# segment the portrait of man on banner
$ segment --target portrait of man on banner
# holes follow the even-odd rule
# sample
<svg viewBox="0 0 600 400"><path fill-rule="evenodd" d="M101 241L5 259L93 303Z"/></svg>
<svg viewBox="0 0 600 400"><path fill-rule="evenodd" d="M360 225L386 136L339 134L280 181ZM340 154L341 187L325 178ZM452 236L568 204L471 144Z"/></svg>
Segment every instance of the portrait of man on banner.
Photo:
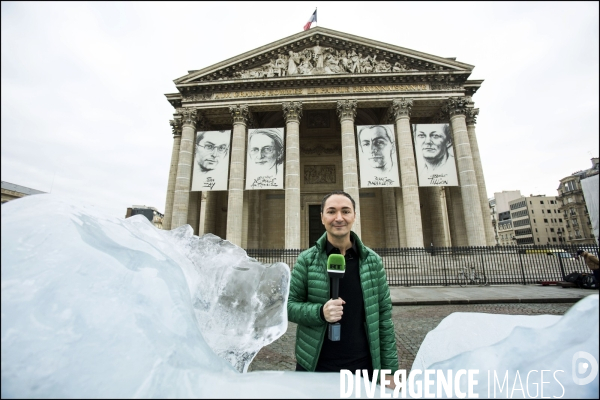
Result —
<svg viewBox="0 0 600 400"><path fill-rule="evenodd" d="M357 126L358 151L360 171L360 188L375 187L400 187L396 146L394 138L394 129L393 125L368 125L364 126Z"/></svg>
<svg viewBox="0 0 600 400"><path fill-rule="evenodd" d="M246 190L269 189L284 189L284 177L283 173L285 157L284 134L284 128L260 128L258 129L250 129L248 135L248 147L246 167Z"/></svg>
<svg viewBox="0 0 600 400"><path fill-rule="evenodd" d="M230 151L231 130L224 130L220 131L201 131L197 132L195 144L192 182L191 191L220 191L227 190L228 186L229 157Z"/></svg>
<svg viewBox="0 0 600 400"><path fill-rule="evenodd" d="M414 140L416 162L418 171L419 182L419 186L458 186L458 182L453 147L453 137L450 126L451 125L447 124L413 124L412 128Z"/></svg>

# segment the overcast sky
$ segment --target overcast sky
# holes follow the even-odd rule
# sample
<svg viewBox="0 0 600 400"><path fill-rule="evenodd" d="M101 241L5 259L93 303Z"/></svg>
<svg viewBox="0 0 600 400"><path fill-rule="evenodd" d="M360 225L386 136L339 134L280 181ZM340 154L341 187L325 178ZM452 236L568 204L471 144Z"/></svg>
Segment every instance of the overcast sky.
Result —
<svg viewBox="0 0 600 400"><path fill-rule="evenodd" d="M163 94L177 92L173 80L187 74L188 70L200 69L299 32L317 6L319 26L443 57L449 57L476 66L470 78L485 80L473 99L480 112L477 122L477 132L489 198L497 191L519 189L523 195L536 194L556 195L559 179L591 166L590 157L598 156L599 140L599 2L466 3L394 2L360 2L260 3L145 2L42 3L1 2L1 180L35 189L70 196L105 209L110 215L125 216L126 208L134 204L153 206L164 213L168 174L173 140L169 123L174 111Z"/></svg>

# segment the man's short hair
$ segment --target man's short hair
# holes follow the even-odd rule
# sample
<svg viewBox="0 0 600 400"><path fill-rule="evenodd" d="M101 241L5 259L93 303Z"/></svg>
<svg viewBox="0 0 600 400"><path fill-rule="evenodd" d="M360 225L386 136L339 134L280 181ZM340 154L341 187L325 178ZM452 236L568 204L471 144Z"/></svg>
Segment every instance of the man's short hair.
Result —
<svg viewBox="0 0 600 400"><path fill-rule="evenodd" d="M446 141L446 149L448 149L453 146L453 139L450 124L446 123L441 123L439 124L443 124L443 133L445 134L446 138L445 143ZM413 135L417 134L418 125L428 125L426 124L413 124L412 127Z"/></svg>
<svg viewBox="0 0 600 400"><path fill-rule="evenodd" d="M453 141L452 132L449 124L445 124L443 129L444 133L446 136L446 140L447 148L448 148L452 147L453 143Z"/></svg>
<svg viewBox="0 0 600 400"><path fill-rule="evenodd" d="M323 213L325 204L328 198L334 195L342 195L346 197L351 200L353 211L355 211L355 202L353 198L346 192L342 191L334 191L324 196L321 203L321 214Z"/></svg>
<svg viewBox="0 0 600 400"><path fill-rule="evenodd" d="M381 128L385 133L385 134L389 141L392 145L395 143L392 136L390 136L390 133L387 127L382 125L372 125L370 126L366 126L361 129L358 134L359 144L361 147L361 152L362 150L362 144L360 140L360 137L363 131L369 129L377 128ZM395 146L393 149L395 150Z"/></svg>
<svg viewBox="0 0 600 400"><path fill-rule="evenodd" d="M199 144L203 139L205 135L205 133L210 132L215 132L213 131L198 131L198 133L196 139L196 144L199 145ZM228 131L224 130L219 130L218 132L222 133L226 133Z"/></svg>

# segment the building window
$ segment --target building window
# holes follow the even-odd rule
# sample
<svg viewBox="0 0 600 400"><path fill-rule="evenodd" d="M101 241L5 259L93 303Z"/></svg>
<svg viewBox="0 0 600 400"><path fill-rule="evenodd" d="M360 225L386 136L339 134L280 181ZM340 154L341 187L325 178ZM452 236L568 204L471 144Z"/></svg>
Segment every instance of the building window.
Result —
<svg viewBox="0 0 600 400"><path fill-rule="evenodd" d="M564 186L565 187L565 191L571 191L575 190L575 186L574 181L568 181L570 182L566 182Z"/></svg>
<svg viewBox="0 0 600 400"><path fill-rule="evenodd" d="M548 219L544 219L544 223L548 223Z"/></svg>
<svg viewBox="0 0 600 400"><path fill-rule="evenodd" d="M553 242L557 242L556 238L554 236L552 239Z"/></svg>
<svg viewBox="0 0 600 400"><path fill-rule="evenodd" d="M560 218L558 219L559 223L562 223L562 219Z"/></svg>
<svg viewBox="0 0 600 400"><path fill-rule="evenodd" d="M554 228L550 228L550 232L554 232Z"/></svg>
<svg viewBox="0 0 600 400"><path fill-rule="evenodd" d="M540 204L544 204L544 201L540 201Z"/></svg>

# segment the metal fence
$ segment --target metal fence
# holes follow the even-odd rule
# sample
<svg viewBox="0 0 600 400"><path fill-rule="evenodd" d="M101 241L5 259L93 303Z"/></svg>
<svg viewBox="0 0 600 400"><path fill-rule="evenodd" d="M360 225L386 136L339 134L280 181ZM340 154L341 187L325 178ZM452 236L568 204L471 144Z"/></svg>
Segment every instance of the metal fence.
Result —
<svg viewBox="0 0 600 400"><path fill-rule="evenodd" d="M539 281L561 281L565 275L575 272L590 272L583 259L575 260L577 249L583 249L598 256L598 246L559 246L547 245L540 246L451 247L409 248L382 248L373 250L382 257L389 285L394 286L439 286L458 285L458 271L472 268L487 279L488 284L498 285L505 284L533 284ZM264 263L285 262L292 269L301 250L293 249L247 249L248 255Z"/></svg>

